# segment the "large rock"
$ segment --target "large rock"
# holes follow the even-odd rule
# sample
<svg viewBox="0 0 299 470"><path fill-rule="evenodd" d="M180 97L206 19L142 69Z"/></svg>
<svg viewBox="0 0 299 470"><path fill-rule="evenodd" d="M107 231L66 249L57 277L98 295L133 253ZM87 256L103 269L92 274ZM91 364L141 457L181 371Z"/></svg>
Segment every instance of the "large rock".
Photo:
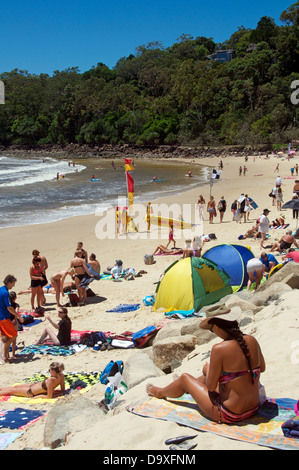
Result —
<svg viewBox="0 0 299 470"><path fill-rule="evenodd" d="M252 296L252 303L257 306L265 306L269 305L269 303L276 300L284 293L292 291L292 287L291 287L287 284L283 282L275 282L268 286L268 288L263 290L257 290Z"/></svg>
<svg viewBox="0 0 299 470"><path fill-rule="evenodd" d="M138 351L127 359L124 364L123 380L129 389L149 378L164 375L162 371L156 366L147 353L142 351Z"/></svg>
<svg viewBox="0 0 299 470"><path fill-rule="evenodd" d="M74 392L57 401L57 402L47 415L44 430L44 445L53 449L59 445L64 443L69 433L79 432L92 426L96 420L100 420L104 418L105 414L100 408L78 392Z"/></svg>
<svg viewBox="0 0 299 470"><path fill-rule="evenodd" d="M291 262L286 263L283 267L270 277L267 281L260 285L258 289L257 288L257 292L260 292L266 290L274 283L280 282L284 283L286 279L288 279L289 275L292 274L299 276L299 263Z"/></svg>
<svg viewBox="0 0 299 470"><path fill-rule="evenodd" d="M206 330L202 330L199 326L202 319L201 317L197 318L183 319L178 319L178 320L165 325L158 332L153 342L153 345L158 342L167 338L179 336L190 335L196 336L198 345L203 344L211 340L212 336L210 332Z"/></svg>
<svg viewBox="0 0 299 470"><path fill-rule="evenodd" d="M160 340L153 345L153 360L157 367L164 371L171 371L173 363L183 360L190 352L194 350L197 343L197 338L193 335L185 335L183 336L174 336Z"/></svg>

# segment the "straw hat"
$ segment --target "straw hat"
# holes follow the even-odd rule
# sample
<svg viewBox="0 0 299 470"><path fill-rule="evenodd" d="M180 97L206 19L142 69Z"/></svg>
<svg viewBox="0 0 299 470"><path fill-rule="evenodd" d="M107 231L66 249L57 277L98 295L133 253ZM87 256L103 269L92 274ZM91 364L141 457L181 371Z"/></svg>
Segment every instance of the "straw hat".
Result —
<svg viewBox="0 0 299 470"><path fill-rule="evenodd" d="M240 308L233 308L233 310L232 310L225 305L225 303L223 303L209 308L205 310L206 315L206 319L202 320L199 326L203 329L209 330L210 328L209 320L212 318L216 317L220 317L225 320L230 321L238 321L241 311L240 313Z"/></svg>

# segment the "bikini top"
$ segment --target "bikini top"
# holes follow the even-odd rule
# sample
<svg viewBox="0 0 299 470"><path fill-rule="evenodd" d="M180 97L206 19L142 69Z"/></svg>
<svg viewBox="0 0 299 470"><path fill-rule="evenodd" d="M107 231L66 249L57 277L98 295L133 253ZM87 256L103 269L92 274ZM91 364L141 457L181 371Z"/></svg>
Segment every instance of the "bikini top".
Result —
<svg viewBox="0 0 299 470"><path fill-rule="evenodd" d="M252 372L249 370L243 370L245 371L233 372L228 372L222 371L219 379L219 383L226 383L232 380L240 377L246 374ZM258 368L252 370L253 374L253 379L255 380L259 378L260 376L260 367L256 367Z"/></svg>

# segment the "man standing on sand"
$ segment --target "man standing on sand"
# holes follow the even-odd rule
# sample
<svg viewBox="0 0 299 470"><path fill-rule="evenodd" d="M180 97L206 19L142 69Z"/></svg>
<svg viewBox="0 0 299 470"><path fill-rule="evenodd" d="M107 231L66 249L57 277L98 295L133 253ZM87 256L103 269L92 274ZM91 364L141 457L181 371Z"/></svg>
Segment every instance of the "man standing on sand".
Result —
<svg viewBox="0 0 299 470"><path fill-rule="evenodd" d="M20 319L21 323L23 321L22 317L15 310L12 306L10 299L9 290L13 288L16 282L16 278L11 275L7 275L3 281L4 285L0 289L0 331L1 335L0 346L0 364L4 364L4 362L8 360L9 356L9 347L13 340L17 335L16 329L13 323L10 319L11 314Z"/></svg>

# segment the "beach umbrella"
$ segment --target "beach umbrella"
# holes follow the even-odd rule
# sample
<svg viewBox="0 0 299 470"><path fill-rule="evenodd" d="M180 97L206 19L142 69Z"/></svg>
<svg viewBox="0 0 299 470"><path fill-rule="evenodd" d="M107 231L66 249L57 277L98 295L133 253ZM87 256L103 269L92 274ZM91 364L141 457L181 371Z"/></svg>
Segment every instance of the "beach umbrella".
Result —
<svg viewBox="0 0 299 470"><path fill-rule="evenodd" d="M291 200L286 202L282 207L282 209L286 209L299 210L299 199L293 199ZM295 220L297 220L296 229L298 228L298 218Z"/></svg>

